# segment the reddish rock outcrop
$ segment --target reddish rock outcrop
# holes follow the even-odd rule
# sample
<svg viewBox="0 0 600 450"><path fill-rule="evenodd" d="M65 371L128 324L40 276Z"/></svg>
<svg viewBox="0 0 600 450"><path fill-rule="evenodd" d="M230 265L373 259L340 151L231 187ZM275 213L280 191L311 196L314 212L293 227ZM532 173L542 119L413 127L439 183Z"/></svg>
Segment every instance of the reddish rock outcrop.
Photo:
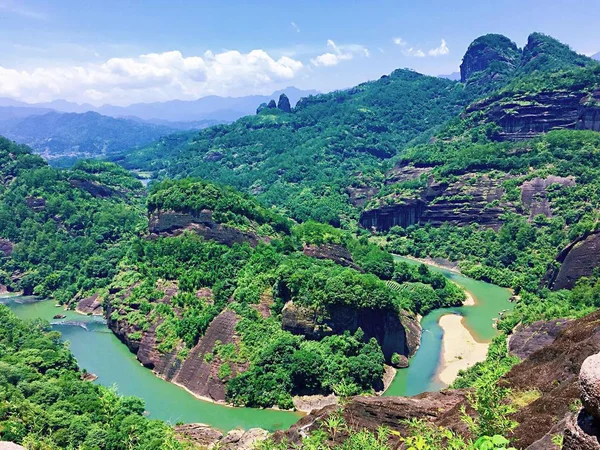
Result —
<svg viewBox="0 0 600 450"><path fill-rule="evenodd" d="M585 88L580 90L544 92L532 94L526 93L514 95L507 100L505 96L494 96L473 104L466 109L465 115L483 113L486 121L495 123L502 128L497 139L512 141L529 139L539 134L559 129L582 129L600 131L600 99L600 89L590 95Z"/></svg>
<svg viewBox="0 0 600 450"><path fill-rule="evenodd" d="M432 177L427 181L427 185L421 192L419 198L390 198L385 201L394 203L364 211L360 218L360 225L365 228L381 231L385 231L394 226L406 227L415 224L422 224L429 223L435 226L439 226L445 223L461 226L477 223L482 226L498 229L502 223L500 216L508 210L515 210L512 205L500 203L504 193L503 182L511 176L493 178L486 174L469 173L464 175L457 181L450 184L436 182Z"/></svg>
<svg viewBox="0 0 600 450"><path fill-rule="evenodd" d="M429 393L425 393L414 397L392 397L364 396L354 397L341 408L341 413L348 428L341 430L334 436L330 436L329 444L339 444L348 438L349 433L353 430L367 429L374 432L382 425L401 435L406 434L408 429L405 419L421 419L442 426L446 426L466 433L466 425L461 420L460 406L465 403L466 397L464 392L455 390ZM296 444L300 442L304 436L315 430L319 430L328 416L340 410L337 405L331 405L307 415L286 431L279 431L274 434L275 440Z"/></svg>
<svg viewBox="0 0 600 450"><path fill-rule="evenodd" d="M333 261L337 264L347 267L350 267L361 272L363 272L362 268L355 264L352 255L348 249L341 245L332 244L314 245L308 244L304 246L303 253L307 256L313 257L319 259L328 259Z"/></svg>
<svg viewBox="0 0 600 450"><path fill-rule="evenodd" d="M519 325L510 337L508 346L510 354L517 356L521 359L525 359L537 351L551 344L570 321L569 319L558 319L547 321L538 321L527 326Z"/></svg>
<svg viewBox="0 0 600 450"><path fill-rule="evenodd" d="M260 237L255 233L242 231L232 227L215 222L212 217L212 211L204 210L198 214L192 214L184 212L158 210L151 213L149 217L149 231L155 235L166 236L177 236L188 230L200 235L206 239L215 241L230 246L237 244L247 243L253 247L262 241L268 241L268 238Z"/></svg>
<svg viewBox="0 0 600 450"><path fill-rule="evenodd" d="M160 319L152 324L145 331L138 327L127 322L126 313L116 309L111 302L107 311L107 324L118 338L127 345L141 363L162 378L175 383L184 387L194 394L211 400L221 402L225 400L225 386L227 381L241 372L248 369L246 364L230 363L231 375L225 379L219 378L219 369L224 362L214 353L217 343L226 344L240 342L235 330L239 318L235 312L225 309L210 324L203 335L194 347L188 350L181 344L169 352L163 353L158 350L159 343L156 334L157 327L162 323ZM169 304L177 292L177 287L171 284L166 284L158 287L166 294L161 302ZM125 297L130 296L131 288L118 295ZM134 309L140 306L131 303L127 305ZM200 292L196 295L203 296L207 292ZM175 314L181 314L176 307Z"/></svg>
<svg viewBox="0 0 600 450"><path fill-rule="evenodd" d="M82 314L103 315L104 312L102 304L102 299L99 298L99 294L97 293L93 295L85 298L79 301L76 308L76 311Z"/></svg>
<svg viewBox="0 0 600 450"><path fill-rule="evenodd" d="M551 205L547 197L547 188L553 184L557 184L568 187L575 186L575 181L574 177L562 177L551 175L544 179L538 178L524 182L521 187L521 198L522 204L526 207L529 212L529 221L533 220L534 217L541 214L549 218L552 217Z"/></svg>
<svg viewBox="0 0 600 450"><path fill-rule="evenodd" d="M300 334L311 338L318 339L331 334L340 334L347 330L354 332L360 327L368 340L372 336L378 341L387 360L390 361L394 352L401 355L412 356L416 351L420 342L421 327L416 319L410 314L403 312L399 314L392 310L355 309L343 306L330 306L326 311L317 311L311 308L300 306L289 300L282 310L282 328L296 334Z"/></svg>
<svg viewBox="0 0 600 450"><path fill-rule="evenodd" d="M0 238L0 253L3 253L5 257L10 257L13 251L14 247L14 245L10 240L6 239Z"/></svg>
<svg viewBox="0 0 600 450"><path fill-rule="evenodd" d="M26 205L33 210L37 212L41 211L45 209L46 203L45 199L40 197L27 197L26 200Z"/></svg>
<svg viewBox="0 0 600 450"><path fill-rule="evenodd" d="M600 232L597 231L577 239L571 243L557 256L557 260L561 265L559 271L551 270L546 274L545 283L554 290L569 289L573 287L579 278L591 276L595 267L600 266Z"/></svg>

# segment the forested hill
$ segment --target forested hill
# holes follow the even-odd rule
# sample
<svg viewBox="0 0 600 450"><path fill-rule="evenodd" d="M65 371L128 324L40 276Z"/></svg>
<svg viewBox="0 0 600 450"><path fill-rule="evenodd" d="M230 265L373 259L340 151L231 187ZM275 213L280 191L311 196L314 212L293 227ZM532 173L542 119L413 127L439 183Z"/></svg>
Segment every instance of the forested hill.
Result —
<svg viewBox="0 0 600 450"><path fill-rule="evenodd" d="M80 161L69 171L51 169L42 158L32 153L31 149L0 137L0 284L2 288L43 296L51 295L62 301L70 301L81 291L93 290L107 284L124 252L122 242L133 236L145 220L142 204L143 186L123 169L113 164L94 161Z"/></svg>
<svg viewBox="0 0 600 450"><path fill-rule="evenodd" d="M282 207L296 220L314 219L338 225L358 216L356 206L361 207L367 197L383 186L384 175L391 166L390 159L407 147L426 142L448 121L458 116L468 104L496 90L532 77L549 76L561 69L588 67L595 64L591 59L578 55L563 44L545 35L533 33L523 51L507 38L496 35L485 36L475 41L466 53L463 64L463 83L426 76L407 70L398 70L376 81L364 83L348 90L304 98L289 113L276 108L263 108L254 116L245 117L230 125L215 126L202 131L167 137L141 150L130 152L117 159L126 168L152 170L158 178L197 176L231 185L256 195L265 203Z"/></svg>
<svg viewBox="0 0 600 450"><path fill-rule="evenodd" d="M302 99L290 114L275 108L266 108L256 115L244 117L233 124L212 127L202 131L164 138L151 146L127 154L117 162L128 168L152 170L160 177L198 176L227 184L257 195L263 202L285 207L293 217L300 220L313 219L339 224L339 218L351 215L346 187L370 186L380 180L388 167L386 161L414 139L426 139L434 129L459 113L473 98L463 86L448 80L425 76L408 70L399 70L376 81L365 83L351 89Z"/></svg>

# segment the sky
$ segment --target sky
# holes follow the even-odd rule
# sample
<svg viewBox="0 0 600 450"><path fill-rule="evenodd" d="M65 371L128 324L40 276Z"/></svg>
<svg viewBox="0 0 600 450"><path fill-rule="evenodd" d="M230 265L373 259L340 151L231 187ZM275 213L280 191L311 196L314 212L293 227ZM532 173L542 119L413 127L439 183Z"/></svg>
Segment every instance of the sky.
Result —
<svg viewBox="0 0 600 450"><path fill-rule="evenodd" d="M0 0L0 96L33 103L64 99L81 103L126 105L132 103L178 99L191 100L208 95L234 96L265 94L289 86L325 92L350 87L364 81L375 79L398 68L410 68L429 75L449 74L457 71L466 48L473 39L487 33L502 33L522 47L533 30L546 33L566 43L579 53L592 54L600 51L600 11L595 0L416 0L410 1L372 0L368 1L336 0L273 1L93 0Z"/></svg>

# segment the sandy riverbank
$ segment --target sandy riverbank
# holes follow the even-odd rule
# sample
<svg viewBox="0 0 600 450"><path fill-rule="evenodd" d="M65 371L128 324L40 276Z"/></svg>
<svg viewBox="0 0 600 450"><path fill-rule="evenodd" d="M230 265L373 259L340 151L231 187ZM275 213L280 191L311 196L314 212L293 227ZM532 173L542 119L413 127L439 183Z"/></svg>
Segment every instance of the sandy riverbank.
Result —
<svg viewBox="0 0 600 450"><path fill-rule="evenodd" d="M466 369L481 361L485 360L489 345L490 344L477 342L469 331L464 325L462 316L455 314L443 315L439 320L439 324L443 331L441 361L437 376L442 383L449 385L455 380L460 370Z"/></svg>

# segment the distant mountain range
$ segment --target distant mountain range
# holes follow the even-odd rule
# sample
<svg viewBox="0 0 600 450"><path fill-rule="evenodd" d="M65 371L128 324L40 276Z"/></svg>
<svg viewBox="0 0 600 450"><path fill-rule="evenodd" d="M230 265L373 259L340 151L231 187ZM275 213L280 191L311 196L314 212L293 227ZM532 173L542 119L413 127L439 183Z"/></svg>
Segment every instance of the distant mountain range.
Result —
<svg viewBox="0 0 600 450"><path fill-rule="evenodd" d="M22 115L27 108L10 106L0 108L0 134L10 139L30 146L38 153L47 159L100 157L130 149L135 149L148 144L165 135L177 132L174 128L127 119L104 116L95 112L77 113L62 113L35 108L36 113L26 117Z"/></svg>
<svg viewBox="0 0 600 450"><path fill-rule="evenodd" d="M592 54L592 59L594 59L600 61L600 52L597 53L593 55Z"/></svg>
<svg viewBox="0 0 600 450"><path fill-rule="evenodd" d="M164 102L134 104L126 107L107 105L98 107L88 104L79 104L61 100L45 103L31 104L8 98L0 98L0 134L19 143L27 144L48 160L53 160L53 164L62 165L79 158L100 157L135 149L147 145L163 136L186 130L202 129L213 125L232 122L245 115L254 114L259 105L272 99L277 100L284 91L293 106L302 97L317 93L317 91L303 91L293 87L274 92L271 96L254 95L242 97L225 97L211 96L192 101L175 100Z"/></svg>
<svg viewBox="0 0 600 450"><path fill-rule="evenodd" d="M189 129L194 127L182 123L203 121L226 122L231 122L243 116L255 113L258 106L264 102L268 102L272 99L277 100L281 93L286 93L293 107L300 98L318 94L316 90L301 90L294 87L289 87L280 91L276 91L270 95L252 95L240 97L231 97L209 96L190 101L176 100L162 102L144 103L133 104L125 107L110 105L96 107L90 104L79 104L63 100L56 100L51 102L31 104L22 102L7 98L0 98L0 107L12 107L44 109L67 113L82 113L92 111L103 115L120 118L129 118L133 117L154 123L158 123L180 129ZM165 122L179 122L179 124L169 124Z"/></svg>
<svg viewBox="0 0 600 450"><path fill-rule="evenodd" d="M440 78L446 79L450 80L455 81L460 81L461 77L460 72L452 72L454 73L446 74L441 74L437 76Z"/></svg>

